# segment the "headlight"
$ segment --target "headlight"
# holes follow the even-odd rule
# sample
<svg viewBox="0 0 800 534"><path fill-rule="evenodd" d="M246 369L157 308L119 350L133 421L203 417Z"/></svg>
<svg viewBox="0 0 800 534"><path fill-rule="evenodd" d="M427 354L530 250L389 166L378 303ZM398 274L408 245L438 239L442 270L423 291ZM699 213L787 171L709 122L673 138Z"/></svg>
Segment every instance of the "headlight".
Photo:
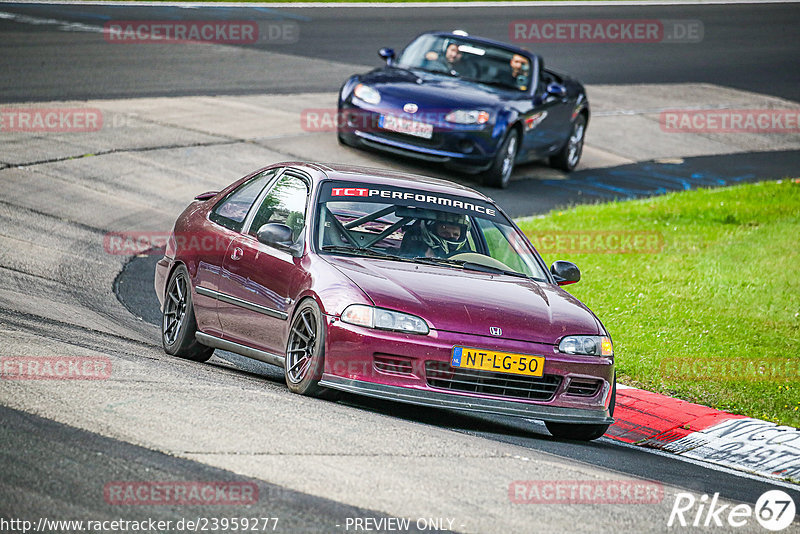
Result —
<svg viewBox="0 0 800 534"><path fill-rule="evenodd" d="M354 91L354 95L361 100L369 104L376 105L380 103L381 98L379 92L373 88L369 86L360 83L355 87Z"/></svg>
<svg viewBox="0 0 800 534"><path fill-rule="evenodd" d="M484 124L489 121L490 116L489 112L481 110L455 110L446 115L445 120L452 123L463 124Z"/></svg>
<svg viewBox="0 0 800 534"><path fill-rule="evenodd" d="M613 356L613 348L610 338L602 336L566 336L561 341L558 348L560 352L571 354L580 354L602 356Z"/></svg>
<svg viewBox="0 0 800 534"><path fill-rule="evenodd" d="M347 323L371 328L404 332L410 333L425 334L429 334L429 329L426 322L422 319L416 316L400 312L363 305L354 304L347 307L342 314L341 320Z"/></svg>

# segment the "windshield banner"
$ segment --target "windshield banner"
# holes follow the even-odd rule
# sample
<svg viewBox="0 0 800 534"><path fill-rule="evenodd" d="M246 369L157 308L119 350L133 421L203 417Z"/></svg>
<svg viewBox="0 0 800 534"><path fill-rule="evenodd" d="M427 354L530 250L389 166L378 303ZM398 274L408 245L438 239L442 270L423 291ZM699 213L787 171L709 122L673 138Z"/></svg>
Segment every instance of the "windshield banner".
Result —
<svg viewBox="0 0 800 534"><path fill-rule="evenodd" d="M502 223L508 224L506 219L498 212L496 207L490 203L477 199L470 199L448 194L417 189L400 188L386 185L368 184L361 184L349 182L325 182L321 187L319 202L342 201L370 202L388 204L449 212L483 218Z"/></svg>

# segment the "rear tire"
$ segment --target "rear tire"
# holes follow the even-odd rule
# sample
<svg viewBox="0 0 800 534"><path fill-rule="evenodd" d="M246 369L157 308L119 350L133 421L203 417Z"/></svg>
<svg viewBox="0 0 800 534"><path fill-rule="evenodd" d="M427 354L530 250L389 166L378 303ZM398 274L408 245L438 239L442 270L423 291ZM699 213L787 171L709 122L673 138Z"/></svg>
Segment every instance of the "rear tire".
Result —
<svg viewBox="0 0 800 534"><path fill-rule="evenodd" d="M485 185L504 189L508 187L513 170L519 142L519 135L516 129L512 128L498 150L494 160L489 169L483 173L483 180Z"/></svg>
<svg viewBox="0 0 800 534"><path fill-rule="evenodd" d="M550 163L552 167L560 169L567 172L573 171L577 166L581 157L585 137L586 125L586 116L583 114L579 114L572 126L569 139L563 148L557 153L550 157Z"/></svg>
<svg viewBox="0 0 800 534"><path fill-rule="evenodd" d="M197 325L194 313L191 292L191 284L188 272L184 265L179 265L171 275L167 288L163 309L161 328L162 345L166 353L172 355L198 362L206 362L212 355L215 349L200 344L196 339Z"/></svg>
<svg viewBox="0 0 800 534"><path fill-rule="evenodd" d="M548 430L555 438L579 441L590 441L599 438L604 435L610 426L610 424L574 424L566 423L544 422ZM614 383L612 389L611 401L609 407L609 412L612 417L615 408L616 388L616 378L614 378Z"/></svg>
<svg viewBox="0 0 800 534"><path fill-rule="evenodd" d="M284 367L285 381L290 391L302 395L335 400L338 396L339 392L318 385L324 369L324 351L326 330L325 325L319 305L312 299L305 299L298 307L293 317L288 339Z"/></svg>

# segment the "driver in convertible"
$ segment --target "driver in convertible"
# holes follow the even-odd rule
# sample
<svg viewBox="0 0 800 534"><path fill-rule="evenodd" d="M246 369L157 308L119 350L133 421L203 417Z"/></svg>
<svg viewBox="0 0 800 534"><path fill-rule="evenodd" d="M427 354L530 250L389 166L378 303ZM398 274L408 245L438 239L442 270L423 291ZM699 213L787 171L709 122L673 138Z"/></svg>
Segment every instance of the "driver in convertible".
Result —
<svg viewBox="0 0 800 534"><path fill-rule="evenodd" d="M476 77L477 73L475 66L467 60L464 60L463 54L459 48L458 44L450 42L447 46L443 55L441 55L434 50L429 51L425 56L426 61L423 66L426 68L438 71L443 70L449 73L454 73L468 78L472 78Z"/></svg>
<svg viewBox="0 0 800 534"><path fill-rule="evenodd" d="M460 252L470 252L467 237L469 226L469 221L467 217L459 214L444 212L437 212L437 218L433 220L420 220L409 229L404 236L401 247L401 254L411 257L437 257L444 258L452 256Z"/></svg>

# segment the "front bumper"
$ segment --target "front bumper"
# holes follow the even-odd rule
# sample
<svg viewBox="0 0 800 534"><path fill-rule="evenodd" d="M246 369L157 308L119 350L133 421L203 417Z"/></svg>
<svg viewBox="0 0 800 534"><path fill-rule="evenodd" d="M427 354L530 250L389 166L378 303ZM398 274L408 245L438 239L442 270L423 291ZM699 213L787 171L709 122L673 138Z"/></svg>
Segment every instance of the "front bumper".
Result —
<svg viewBox="0 0 800 534"><path fill-rule="evenodd" d="M324 372L320 385L362 395L424 406L488 413L575 424L609 424L613 422L609 408L614 376L614 360L607 358L561 354L551 345L432 330L427 336L369 329L343 323L335 317L326 316L327 328ZM456 345L523 354L545 355L544 379L557 379L558 383L551 396L539 400L498 393L498 388L477 386L476 391L456 390L441 386L430 366L449 368L453 349ZM574 382L592 380L597 383L597 391L587 396L576 395L572 388ZM481 374L479 382L485 377L488 383L496 373ZM398 368L387 367L386 361L401 362ZM506 375L511 378L520 379L520 375Z"/></svg>
<svg viewBox="0 0 800 534"><path fill-rule="evenodd" d="M339 135L351 144L363 146L425 161L445 163L466 168L484 169L491 165L502 137L493 132L491 125L468 125L444 124L440 118L434 121L434 132L431 140L390 131L378 126L381 114L390 114L416 119L401 110L376 108L370 109L346 103L339 110L340 124ZM416 114L424 120L425 112L421 111Z"/></svg>
<svg viewBox="0 0 800 534"><path fill-rule="evenodd" d="M592 410L541 405L535 405L485 398L479 399L434 391L411 389L343 378L328 374L324 374L319 385L351 393L400 402L424 406L529 418L555 422L582 424L610 424L614 422L606 410Z"/></svg>

